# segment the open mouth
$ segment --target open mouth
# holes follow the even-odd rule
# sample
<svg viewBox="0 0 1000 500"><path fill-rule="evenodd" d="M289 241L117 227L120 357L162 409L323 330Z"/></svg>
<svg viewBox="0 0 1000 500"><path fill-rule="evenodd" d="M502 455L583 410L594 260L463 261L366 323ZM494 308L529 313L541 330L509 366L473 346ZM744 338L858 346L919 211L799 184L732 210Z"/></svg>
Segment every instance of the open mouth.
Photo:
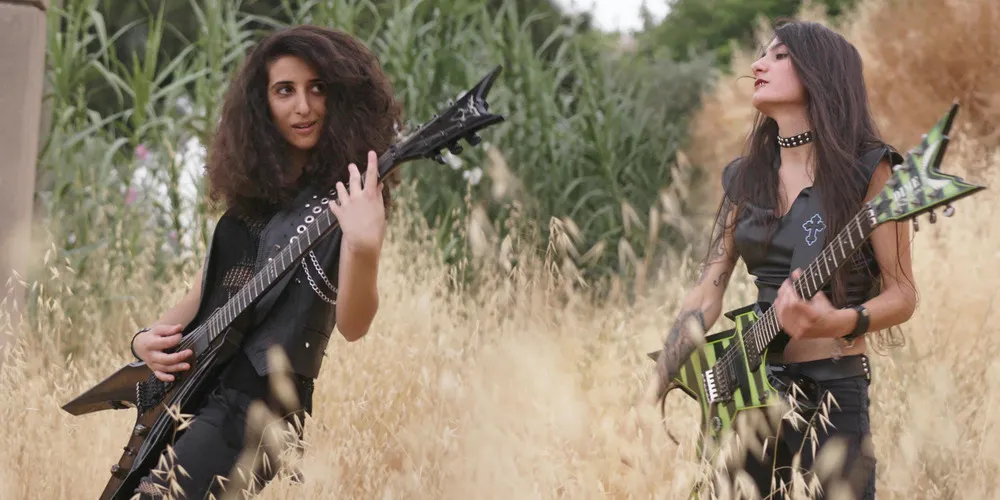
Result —
<svg viewBox="0 0 1000 500"><path fill-rule="evenodd" d="M312 131L315 127L317 121L309 121L311 122L306 122L298 124L292 125L292 128L301 133L307 133Z"/></svg>
<svg viewBox="0 0 1000 500"><path fill-rule="evenodd" d="M762 88L764 86L769 82L766 81L761 79L757 79L755 82L754 87L756 89Z"/></svg>

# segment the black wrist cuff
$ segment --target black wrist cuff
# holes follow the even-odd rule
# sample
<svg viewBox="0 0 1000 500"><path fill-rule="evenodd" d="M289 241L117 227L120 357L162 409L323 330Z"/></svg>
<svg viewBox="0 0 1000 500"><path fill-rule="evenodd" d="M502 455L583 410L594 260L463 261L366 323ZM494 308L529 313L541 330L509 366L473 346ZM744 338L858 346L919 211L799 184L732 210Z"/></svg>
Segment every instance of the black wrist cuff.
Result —
<svg viewBox="0 0 1000 500"><path fill-rule="evenodd" d="M851 306L856 311L858 315L856 324L852 332L842 338L849 341L853 340L867 333L869 327L870 319L868 310L863 305Z"/></svg>

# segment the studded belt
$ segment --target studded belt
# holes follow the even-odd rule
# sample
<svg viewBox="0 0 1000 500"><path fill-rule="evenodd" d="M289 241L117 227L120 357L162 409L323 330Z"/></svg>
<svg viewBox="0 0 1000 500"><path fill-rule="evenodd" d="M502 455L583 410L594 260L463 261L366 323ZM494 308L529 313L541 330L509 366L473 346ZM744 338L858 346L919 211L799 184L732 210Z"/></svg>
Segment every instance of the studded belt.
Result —
<svg viewBox="0 0 1000 500"><path fill-rule="evenodd" d="M866 380L871 381L871 370L868 357L863 354L842 357L838 359L829 358L805 362L784 364L778 363L772 363L772 371L786 374L790 376L803 376L818 382L823 382L860 376L864 376Z"/></svg>

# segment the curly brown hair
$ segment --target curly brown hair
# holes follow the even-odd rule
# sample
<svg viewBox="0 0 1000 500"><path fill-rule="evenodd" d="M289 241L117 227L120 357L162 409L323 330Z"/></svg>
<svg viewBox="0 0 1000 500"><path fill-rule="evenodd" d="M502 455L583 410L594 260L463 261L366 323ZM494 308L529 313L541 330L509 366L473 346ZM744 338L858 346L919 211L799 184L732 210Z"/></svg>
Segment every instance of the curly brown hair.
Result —
<svg viewBox="0 0 1000 500"><path fill-rule="evenodd" d="M391 145L396 135L395 128L401 118L401 107L394 97L390 82L373 52L360 41L343 32L315 26L301 25L274 32L261 40L250 52L226 93L219 125L208 152L207 171L210 201L216 205L221 199L228 208L241 213L259 213L283 207L307 185L316 185L325 190L332 189L338 181L347 182L349 176L348 165L353 162L363 171L367 161L367 151L373 150L380 154ZM282 136L272 118L267 98L268 70L272 61L287 55L298 57L310 65L325 85L327 110L320 137L300 175L295 179L286 166L291 147ZM383 194L387 216L392 205L391 187L397 179L383 179Z"/></svg>

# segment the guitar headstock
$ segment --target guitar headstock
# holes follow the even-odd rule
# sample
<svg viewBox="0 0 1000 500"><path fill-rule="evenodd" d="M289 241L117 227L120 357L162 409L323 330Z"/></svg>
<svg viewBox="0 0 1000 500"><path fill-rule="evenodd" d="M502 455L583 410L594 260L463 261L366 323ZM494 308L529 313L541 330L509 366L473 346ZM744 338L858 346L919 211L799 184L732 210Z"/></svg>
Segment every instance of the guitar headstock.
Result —
<svg viewBox="0 0 1000 500"><path fill-rule="evenodd" d="M396 166L407 161L423 158L432 159L443 164L442 150L448 149L452 154L460 154L464 148L458 142L463 139L474 147L481 142L478 131L501 122L505 119L502 115L488 113L489 105L486 98L501 70L502 66L497 66L481 80L446 109L427 122L419 126L402 140L394 144L379 158L379 177L386 175Z"/></svg>
<svg viewBox="0 0 1000 500"><path fill-rule="evenodd" d="M883 189L870 203L878 223L907 220L945 204L944 216L950 216L953 211L951 202L985 189L985 187L968 183L959 177L941 172L938 168L945 153L949 140L948 135L958 110L958 103L954 102L950 108L948 113L939 120L916 147L908 151L903 163L893 166L893 173ZM935 215L931 212L931 222L935 221Z"/></svg>

